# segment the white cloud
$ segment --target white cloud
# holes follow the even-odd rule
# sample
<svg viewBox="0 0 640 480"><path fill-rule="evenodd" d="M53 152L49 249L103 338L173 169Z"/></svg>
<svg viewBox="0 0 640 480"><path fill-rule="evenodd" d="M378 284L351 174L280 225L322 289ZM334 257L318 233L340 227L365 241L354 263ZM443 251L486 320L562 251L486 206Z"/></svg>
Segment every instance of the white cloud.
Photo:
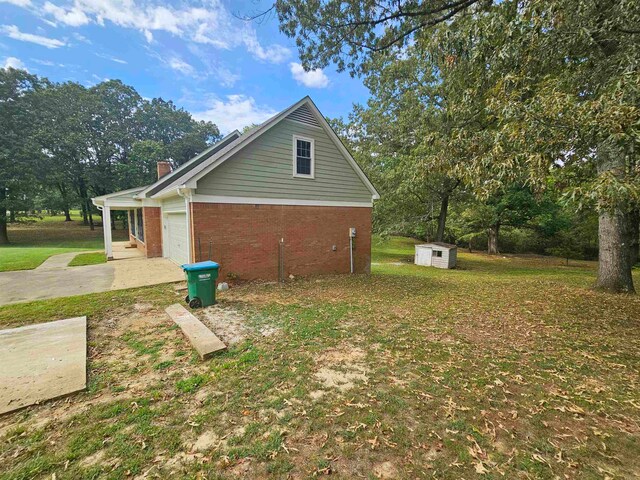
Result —
<svg viewBox="0 0 640 480"><path fill-rule="evenodd" d="M23 8L31 6L31 0L0 0L0 3L7 3L15 5Z"/></svg>
<svg viewBox="0 0 640 480"><path fill-rule="evenodd" d="M241 130L246 126L253 124L259 124L278 113L270 107L264 106L259 106L253 97L240 94L226 96L226 101L215 97L210 100L207 110L193 113L193 117L199 120L204 120L211 121L217 125L222 132L227 133L236 129Z"/></svg>
<svg viewBox="0 0 640 480"><path fill-rule="evenodd" d="M90 40L86 37L76 32L75 32L72 34L75 39L81 42L87 43L88 44L92 44L91 40Z"/></svg>
<svg viewBox="0 0 640 480"><path fill-rule="evenodd" d="M213 67L213 72L214 76L218 79L221 85L228 88L234 86L241 77L240 75L232 72L228 69L221 66Z"/></svg>
<svg viewBox="0 0 640 480"><path fill-rule="evenodd" d="M185 61L178 57L171 57L167 62L168 66L173 69L180 72L185 75L189 76L193 76L197 73L194 67Z"/></svg>
<svg viewBox="0 0 640 480"><path fill-rule="evenodd" d="M257 59L274 63L281 63L291 56L291 51L282 45L276 44L264 46L258 41L256 33L252 26L233 17L220 0L207 0L204 7L187 6L183 4L179 7L168 5L159 0L153 0L146 2L135 2L131 0L72 0L72 3L67 0L67 4L62 6L54 5L48 1L43 10L43 16L48 16L62 23L73 26L83 25L90 22L103 26L108 22L121 27L139 30L150 44L153 40L154 32L166 32L194 43L210 45L216 48L229 49L243 46Z"/></svg>
<svg viewBox="0 0 640 480"><path fill-rule="evenodd" d="M272 63L278 64L283 62L289 58L291 54L290 50L287 48L277 44L270 45L265 48L260 44L254 30L247 30L243 36L243 41L248 51L254 55L258 59Z"/></svg>
<svg viewBox="0 0 640 480"><path fill-rule="evenodd" d="M208 49L196 44L192 44L188 46L190 52L201 62L204 68L199 69L205 78L212 77L216 78L221 85L228 88L233 87L241 77L239 74L233 72L229 69L221 64L215 56L212 56Z"/></svg>
<svg viewBox="0 0 640 480"><path fill-rule="evenodd" d="M54 17L57 21L70 26L80 26L88 24L90 20L84 11L75 6L67 10L51 3L47 1L43 7L43 11Z"/></svg>
<svg viewBox="0 0 640 480"><path fill-rule="evenodd" d="M27 70L27 69L23 62L19 59L15 57L7 57L4 64L3 69L7 69L11 68L18 69Z"/></svg>
<svg viewBox="0 0 640 480"><path fill-rule="evenodd" d="M293 62L290 65L290 70L293 77L298 83L310 88L326 88L329 84L329 79L324 72L320 69L305 71L301 64Z"/></svg>
<svg viewBox="0 0 640 480"><path fill-rule="evenodd" d="M21 32L17 26L13 25L2 25L0 28L0 32L13 39L37 44L51 49L61 47L66 45L66 43L62 41L38 35Z"/></svg>
<svg viewBox="0 0 640 480"><path fill-rule="evenodd" d="M95 55L101 58L105 59L121 64L128 64L128 62L119 58L107 54L97 53Z"/></svg>

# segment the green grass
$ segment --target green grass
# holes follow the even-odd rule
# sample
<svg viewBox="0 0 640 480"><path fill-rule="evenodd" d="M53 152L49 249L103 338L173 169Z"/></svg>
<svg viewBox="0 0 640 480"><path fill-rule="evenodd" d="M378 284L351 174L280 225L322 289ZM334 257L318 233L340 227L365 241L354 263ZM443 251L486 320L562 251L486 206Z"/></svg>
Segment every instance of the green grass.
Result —
<svg viewBox="0 0 640 480"><path fill-rule="evenodd" d="M90 252L86 253L82 253L75 256L67 266L80 266L93 265L97 264L106 263L107 259L105 254L101 252Z"/></svg>
<svg viewBox="0 0 640 480"><path fill-rule="evenodd" d="M71 222L64 222L64 216L46 217L39 220L32 220L10 225L8 231L10 245L0 247L0 271L28 270L36 268L52 255L90 250L100 250L104 248L102 227L98 226L93 230L83 225L78 212L73 212ZM120 224L118 229L112 232L114 241L127 239L127 233ZM97 263L97 259L92 259Z"/></svg>
<svg viewBox="0 0 640 480"><path fill-rule="evenodd" d="M140 475L163 478L310 478L330 473L334 478L379 478L384 470L391 478L638 478L640 474L640 401L640 297L594 292L595 262L573 262L566 268L563 259L533 256L494 256L460 251L459 269L445 270L412 265L413 239L374 239L372 274L301 279L283 285L251 283L219 294L220 308L240 311L251 334L222 353L202 362L162 309L181 300L182 293L167 285L0 307L0 325L13 326L86 314L89 321L88 391L4 416L0 441L1 478L128 478ZM193 451L195 442L209 438L200 452ZM266 336L255 330L269 327L277 332Z"/></svg>

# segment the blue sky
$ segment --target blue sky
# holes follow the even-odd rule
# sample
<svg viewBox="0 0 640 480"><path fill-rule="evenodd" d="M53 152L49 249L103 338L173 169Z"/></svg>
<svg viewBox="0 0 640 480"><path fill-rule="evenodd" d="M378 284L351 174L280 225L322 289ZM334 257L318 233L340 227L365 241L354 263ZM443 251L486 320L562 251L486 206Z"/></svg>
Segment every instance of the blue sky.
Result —
<svg viewBox="0 0 640 480"><path fill-rule="evenodd" d="M0 0L0 68L11 66L45 76L54 81L74 81L89 86L106 79L119 79L135 88L144 98L161 97L187 109L197 118L214 121L224 133L251 123L258 123L309 94L324 114L331 117L345 116L352 110L352 104L366 101L367 91L359 79L353 79L346 73L337 73L333 67L306 73L300 66L294 42L278 31L277 19L273 15L260 22L243 22L233 15L248 15L269 8L269 0L177 2L122 0Z"/></svg>

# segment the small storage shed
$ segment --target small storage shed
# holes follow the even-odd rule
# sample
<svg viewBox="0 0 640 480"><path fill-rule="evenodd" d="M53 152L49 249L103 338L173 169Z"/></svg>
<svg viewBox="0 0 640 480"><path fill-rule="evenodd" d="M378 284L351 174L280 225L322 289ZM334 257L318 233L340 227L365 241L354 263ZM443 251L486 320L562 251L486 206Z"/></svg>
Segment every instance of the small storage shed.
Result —
<svg viewBox="0 0 640 480"><path fill-rule="evenodd" d="M448 269L455 268L457 259L457 248L455 245L439 242L432 242L434 243L421 244L415 246L415 260L414 262L416 265L431 266L439 268Z"/></svg>

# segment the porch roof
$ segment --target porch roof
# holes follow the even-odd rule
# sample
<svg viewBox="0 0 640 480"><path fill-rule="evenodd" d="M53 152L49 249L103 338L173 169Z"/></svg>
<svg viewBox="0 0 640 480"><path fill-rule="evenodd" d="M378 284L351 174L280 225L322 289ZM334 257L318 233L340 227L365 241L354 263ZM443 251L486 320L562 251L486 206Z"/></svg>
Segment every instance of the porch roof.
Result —
<svg viewBox="0 0 640 480"><path fill-rule="evenodd" d="M105 207L109 207L113 209L121 209L138 208L142 206L142 200L135 197L148 186L143 186L95 197L91 200L96 206Z"/></svg>

